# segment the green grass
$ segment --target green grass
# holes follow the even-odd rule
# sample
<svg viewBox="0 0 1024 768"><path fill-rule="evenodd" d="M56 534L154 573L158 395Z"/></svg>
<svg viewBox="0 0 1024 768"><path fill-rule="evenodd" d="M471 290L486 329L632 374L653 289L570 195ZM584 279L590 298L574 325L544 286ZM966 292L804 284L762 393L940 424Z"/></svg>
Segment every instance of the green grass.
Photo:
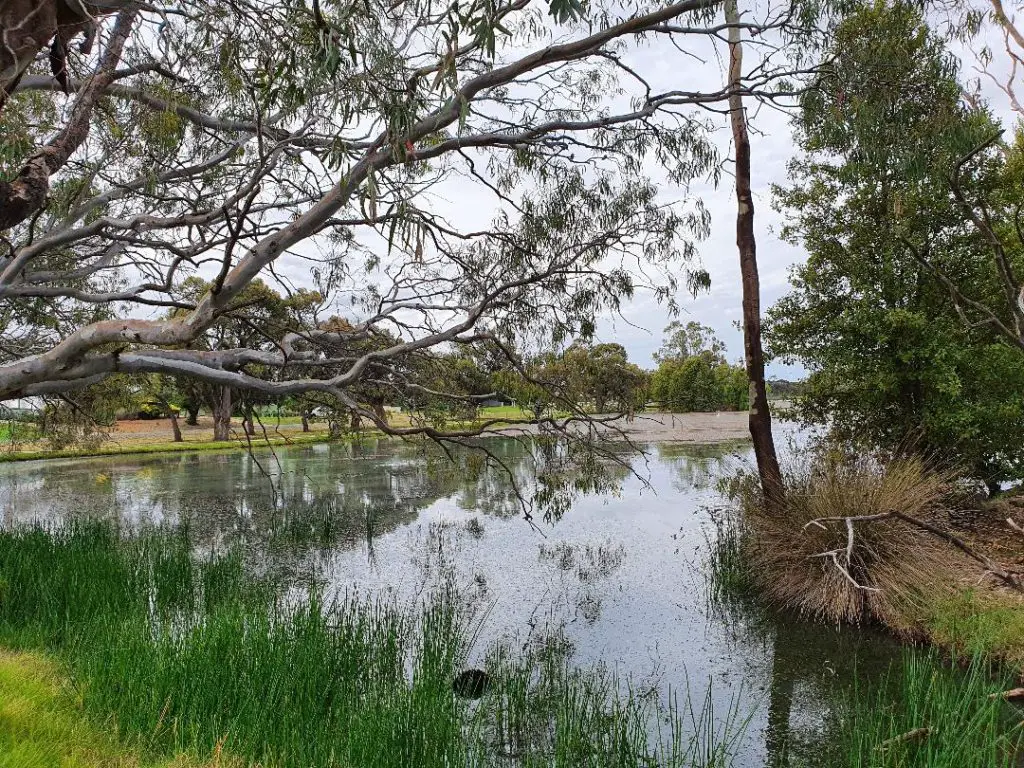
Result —
<svg viewBox="0 0 1024 768"><path fill-rule="evenodd" d="M86 716L81 705L57 664L39 653L11 653L0 651L0 768L187 768L201 763L181 755L171 759L145 760L129 747L120 743ZM231 760L205 762L208 767L233 765Z"/></svg>
<svg viewBox="0 0 1024 768"><path fill-rule="evenodd" d="M1024 602L1010 596L988 591L968 589L950 596L940 596L927 602L927 614L919 621L936 644L949 649L958 657L969 657L984 654L1004 660L1013 667L1024 672Z"/></svg>
<svg viewBox="0 0 1024 768"><path fill-rule="evenodd" d="M528 766L722 766L736 725L734 713L720 722L710 708L683 703L663 710L652 696L633 693L627 683L602 670L575 671L545 645L524 654L491 648L487 664L497 684L477 705L453 696L450 683L462 666L470 641L465 607L452 590L444 590L413 606L354 596L326 605L315 586L292 585L291 591L249 574L239 553L196 558L187 531L149 531L126 537L107 524L89 523L52 531L33 529L0 532L0 644L16 650L44 651L61 660L72 676L84 713L145 756L230 754L251 764L286 767L348 766L368 768L507 765L511 757Z"/></svg>
<svg viewBox="0 0 1024 768"><path fill-rule="evenodd" d="M228 440L230 441L145 442L127 441L119 445L105 444L93 449L75 448L56 450L39 450L0 452L0 463L6 462L66 458L186 452L219 451L248 449L249 445L245 440ZM326 442L337 438L332 438L325 432L309 432L286 437L272 437L265 439L261 436L253 436L251 445L255 448L266 446L280 446Z"/></svg>
<svg viewBox="0 0 1024 768"><path fill-rule="evenodd" d="M1013 756L1024 744L1024 723L1018 723L1020 712L1014 718L1008 706L988 696L1006 689L1011 681L995 677L990 665L975 658L960 675L944 669L933 654L908 653L901 672L873 693L855 692L851 697L841 725L842 757L845 765L884 768L1011 768L1018 764Z"/></svg>

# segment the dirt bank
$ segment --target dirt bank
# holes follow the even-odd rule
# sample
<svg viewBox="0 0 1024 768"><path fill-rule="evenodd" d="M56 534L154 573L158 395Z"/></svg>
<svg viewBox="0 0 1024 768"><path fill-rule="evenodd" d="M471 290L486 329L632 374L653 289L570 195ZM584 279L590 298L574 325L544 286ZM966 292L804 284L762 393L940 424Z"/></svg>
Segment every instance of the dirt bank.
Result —
<svg viewBox="0 0 1024 768"><path fill-rule="evenodd" d="M637 442L661 442L699 444L730 442L749 438L747 412L732 412L706 413L643 413L630 418L621 418L595 427L598 433L610 439L628 439ZM533 425L503 429L504 434L532 434L537 431ZM595 415L596 419L607 418Z"/></svg>

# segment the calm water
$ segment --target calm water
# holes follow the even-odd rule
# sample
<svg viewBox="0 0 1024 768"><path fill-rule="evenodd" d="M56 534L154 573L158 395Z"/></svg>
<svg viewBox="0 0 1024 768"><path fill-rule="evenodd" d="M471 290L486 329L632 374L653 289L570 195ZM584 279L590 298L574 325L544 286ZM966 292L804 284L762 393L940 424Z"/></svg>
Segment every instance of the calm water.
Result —
<svg viewBox="0 0 1024 768"><path fill-rule="evenodd" d="M750 718L737 761L738 766L781 766L784 744L811 764L828 765L820 746L830 711L857 669L862 678L881 675L901 654L888 639L871 632L833 629L749 609L717 607L709 602L704 571L716 513L723 503L714 480L752 462L749 446L691 448L654 444L633 466L647 482L626 475L620 494L581 497L558 522L525 522L507 474L495 468L477 473L453 472L415 447L385 440L286 449L253 457L239 452L68 460L0 465L0 524L82 516L114 518L125 524L187 522L199 546L218 549L242 541L254 565L302 584L315 572L334 590L389 591L401 597L413 597L451 573L480 606L481 625L471 664L492 640L514 638L519 643L559 630L569 642L574 664L607 663L640 686L694 693L699 698L709 687L717 713L738 705L741 718ZM531 472L522 447L509 440L488 443L528 488Z"/></svg>

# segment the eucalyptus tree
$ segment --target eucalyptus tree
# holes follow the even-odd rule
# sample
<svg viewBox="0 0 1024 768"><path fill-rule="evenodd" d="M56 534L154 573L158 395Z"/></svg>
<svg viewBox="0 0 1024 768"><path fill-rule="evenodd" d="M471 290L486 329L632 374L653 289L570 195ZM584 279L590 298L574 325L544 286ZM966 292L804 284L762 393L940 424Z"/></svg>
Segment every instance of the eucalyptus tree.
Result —
<svg viewBox="0 0 1024 768"><path fill-rule="evenodd" d="M804 362L812 372L799 406L808 422L827 423L840 438L894 451L911 447L956 461L996 489L1001 480L1024 477L1024 408L1018 395L1024 387L1024 358L1014 346L1014 332L1003 334L980 307L993 307L1011 324L1015 295L1007 290L1006 277L1020 272L1024 251L1018 241L1004 251L1006 273L992 257L992 242L964 210L963 200L1003 200L1002 205L985 208L992 228L1013 239L1015 210L1019 212L1019 152L977 154L998 129L989 112L963 102L956 60L916 7L899 3L885 6L865 4L854 10L836 30L834 62L805 94L795 128L802 153L790 164L790 184L776 189L776 201L788 222L783 234L808 250L808 261L792 271L793 290L769 311L769 343L775 355ZM962 297L954 302L936 272ZM958 171L969 156L975 173Z"/></svg>
<svg viewBox="0 0 1024 768"><path fill-rule="evenodd" d="M765 504L770 509L779 510L783 504L785 494L771 427L771 417L766 388L761 326L760 283L756 254L755 215L751 185L751 148L742 91L743 70L743 49L738 0L724 0L724 15L728 28L729 58L728 78L729 92L729 115L735 155L735 188L737 201L736 238L741 271L744 360L748 382L748 420Z"/></svg>
<svg viewBox="0 0 1024 768"><path fill-rule="evenodd" d="M7 3L0 17L6 40L30 23L28 9L54 9L56 24L36 30L32 62L28 44L5 48L2 83L11 94L0 109L0 323L0 400L73 391L113 375L168 374L277 399L307 393L327 395L389 434L466 438L467 429L444 432L429 424L392 426L355 394L364 377L431 349L497 348L511 370L521 370L523 353L591 336L598 317L643 288L672 303L677 286L700 287L707 275L690 261L709 221L698 199L664 203L648 173L653 166L685 194L691 180L717 176L720 161L707 136L708 109L737 93L763 95L785 67L762 65L728 88L656 90L632 53L650 40L669 40L682 51L718 41L717 0L682 0L670 4L508 0L439 4L429 0L369 0L359 3L182 0L165 4L47 0L42 4ZM324 315L345 313L351 327L335 330L295 318L258 342L211 348L202 341L239 315L257 278L286 292L301 284L322 294ZM774 28L790 12L787 5L765 22L743 22L751 30ZM397 341L383 348L359 345L386 332ZM199 294L187 288L197 276L206 283ZM80 15L60 26L68 8ZM456 194L469 205L444 204Z"/></svg>

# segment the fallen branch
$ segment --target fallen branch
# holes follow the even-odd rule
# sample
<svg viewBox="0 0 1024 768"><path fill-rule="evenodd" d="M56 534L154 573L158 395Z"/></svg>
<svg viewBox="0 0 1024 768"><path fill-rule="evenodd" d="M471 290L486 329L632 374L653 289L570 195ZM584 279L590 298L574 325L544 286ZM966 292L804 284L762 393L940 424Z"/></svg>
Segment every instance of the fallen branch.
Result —
<svg viewBox="0 0 1024 768"><path fill-rule="evenodd" d="M890 519L897 519L927 532L951 544L985 567L987 572L993 575L1009 588L1024 594L1024 583L1016 572L1009 571L985 555L978 552L960 538L929 523L897 511L890 511L871 515L830 517L818 518L807 523L804 528L813 525L824 527L824 522L844 522L850 531L855 522L874 522ZM822 553L822 557L832 553Z"/></svg>
<svg viewBox="0 0 1024 768"><path fill-rule="evenodd" d="M989 696L990 699L1002 699L1006 701L1024 701L1024 687L1021 687L991 694Z"/></svg>
<svg viewBox="0 0 1024 768"><path fill-rule="evenodd" d="M893 746L911 741L919 741L931 735L933 731L930 727L921 727L909 731L898 736L885 740L876 746L874 750L881 751L887 749Z"/></svg>
<svg viewBox="0 0 1024 768"><path fill-rule="evenodd" d="M1024 536L1024 527L1015 522L1013 518L1007 518L1006 521L1010 528Z"/></svg>

